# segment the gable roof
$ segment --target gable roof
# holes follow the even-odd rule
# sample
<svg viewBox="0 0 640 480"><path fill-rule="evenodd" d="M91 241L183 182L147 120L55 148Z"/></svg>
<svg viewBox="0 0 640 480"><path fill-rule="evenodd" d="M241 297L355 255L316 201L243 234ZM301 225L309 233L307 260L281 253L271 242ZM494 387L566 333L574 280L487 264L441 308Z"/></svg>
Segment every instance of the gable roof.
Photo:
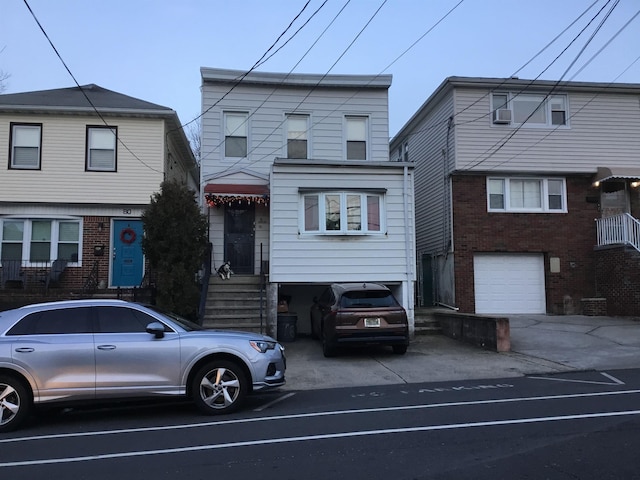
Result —
<svg viewBox="0 0 640 480"><path fill-rule="evenodd" d="M94 84L89 84L84 86L67 88L46 90L0 95L0 111L17 111L78 112L93 111L93 106L102 113L114 113L164 115L170 115L175 113L172 109L106 89Z"/></svg>
<svg viewBox="0 0 640 480"><path fill-rule="evenodd" d="M0 95L0 113L67 114L96 115L96 110L102 115L108 116L112 115L147 118L163 118L166 122L166 133L171 135L176 143L176 147L185 161L194 180L198 182L197 164L185 133L177 114L173 109L109 90L94 84L90 84L77 87L55 89Z"/></svg>

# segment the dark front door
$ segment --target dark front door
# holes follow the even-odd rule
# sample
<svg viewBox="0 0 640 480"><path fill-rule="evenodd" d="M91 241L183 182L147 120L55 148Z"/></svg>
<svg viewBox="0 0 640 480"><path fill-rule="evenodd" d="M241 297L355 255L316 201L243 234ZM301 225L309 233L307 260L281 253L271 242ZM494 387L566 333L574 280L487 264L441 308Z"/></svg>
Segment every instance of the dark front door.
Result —
<svg viewBox="0 0 640 480"><path fill-rule="evenodd" d="M227 206L225 210L225 245L224 260L230 262L232 271L237 274L254 274L254 228L255 212L254 205L235 205L233 206Z"/></svg>

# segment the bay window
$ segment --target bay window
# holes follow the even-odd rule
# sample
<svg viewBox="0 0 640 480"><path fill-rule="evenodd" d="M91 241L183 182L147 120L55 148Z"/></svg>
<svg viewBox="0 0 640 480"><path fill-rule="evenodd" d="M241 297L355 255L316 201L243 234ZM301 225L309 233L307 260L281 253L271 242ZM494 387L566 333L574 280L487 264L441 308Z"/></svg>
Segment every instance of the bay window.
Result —
<svg viewBox="0 0 640 480"><path fill-rule="evenodd" d="M383 231L383 195L379 193L355 192L309 192L302 195L301 231L305 233L332 234L377 234Z"/></svg>

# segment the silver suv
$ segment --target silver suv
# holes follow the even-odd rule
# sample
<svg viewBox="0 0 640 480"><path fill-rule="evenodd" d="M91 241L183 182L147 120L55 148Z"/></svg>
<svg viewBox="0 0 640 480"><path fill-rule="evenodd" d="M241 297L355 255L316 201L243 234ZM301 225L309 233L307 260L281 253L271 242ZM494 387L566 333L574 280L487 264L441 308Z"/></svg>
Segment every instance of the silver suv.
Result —
<svg viewBox="0 0 640 480"><path fill-rule="evenodd" d="M76 300L32 305L0 313L0 432L15 429L30 413L34 405L64 402L84 403L117 399L169 396L189 396L205 414L229 413L240 407L246 395L255 391L281 386L285 383L285 365L284 348L271 337L253 333L205 329L175 315L157 310L153 307L117 300Z"/></svg>

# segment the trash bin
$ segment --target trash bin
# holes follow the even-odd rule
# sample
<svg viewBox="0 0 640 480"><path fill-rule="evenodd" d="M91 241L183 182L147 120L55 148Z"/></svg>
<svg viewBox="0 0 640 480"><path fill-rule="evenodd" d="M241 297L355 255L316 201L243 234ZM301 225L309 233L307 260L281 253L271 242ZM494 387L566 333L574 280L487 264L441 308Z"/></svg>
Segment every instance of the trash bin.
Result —
<svg viewBox="0 0 640 480"><path fill-rule="evenodd" d="M281 342L292 342L295 340L297 333L297 314L292 312L286 313L279 313L277 316L277 340Z"/></svg>

